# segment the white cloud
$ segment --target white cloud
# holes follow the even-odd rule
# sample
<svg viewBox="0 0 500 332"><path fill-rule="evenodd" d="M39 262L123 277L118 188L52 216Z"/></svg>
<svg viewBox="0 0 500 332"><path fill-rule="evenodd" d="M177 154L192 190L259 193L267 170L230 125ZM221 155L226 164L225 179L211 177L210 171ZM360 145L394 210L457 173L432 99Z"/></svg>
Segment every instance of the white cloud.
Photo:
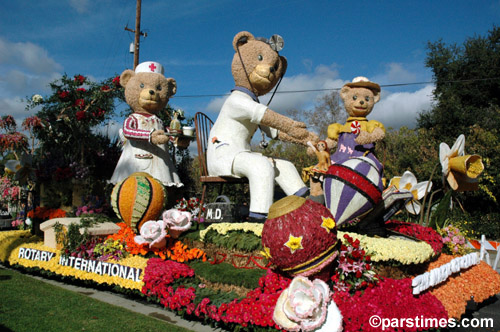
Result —
<svg viewBox="0 0 500 332"><path fill-rule="evenodd" d="M368 117L369 119L373 119L383 123L386 128L391 127L396 129L402 126L413 128L416 126L416 120L417 116L421 111L429 109L432 106L433 98L432 92L435 86L427 85L425 87L414 92L402 92L383 94L380 102L376 104L372 112Z"/></svg>
<svg viewBox="0 0 500 332"><path fill-rule="evenodd" d="M88 0L70 0L69 3L71 7L81 14L84 13L88 13L89 11L89 5L90 5Z"/></svg>
<svg viewBox="0 0 500 332"><path fill-rule="evenodd" d="M60 71L62 70L62 66L49 56L48 52L40 46L27 42L11 42L0 37L0 85L2 89L0 91L0 108L3 114L8 114L13 115L16 120L20 124L25 117L30 116L24 109L26 105L23 99L36 93L43 95L50 92L49 83L61 77Z"/></svg>
<svg viewBox="0 0 500 332"><path fill-rule="evenodd" d="M55 71L59 71L63 68L53 58L49 56L46 50L39 46L29 42L10 42L0 37L0 65L13 65L21 69L29 71L38 74L50 73Z"/></svg>
<svg viewBox="0 0 500 332"><path fill-rule="evenodd" d="M300 74L284 78L270 105L270 109L280 112L290 109L304 110L313 108L319 97L334 90L338 90L347 82L352 80L344 80L339 77L334 65L330 66L321 65L316 67L312 74ZM396 88L382 89L382 98L368 118L382 122L387 127L397 128L404 126L411 128L415 127L418 113L431 107L433 98L432 92L434 87L429 84L415 91L393 92ZM389 83L400 82L414 82L418 75L406 69L401 64L393 63L386 66L386 72L374 76L371 80L378 83L385 82ZM227 96L212 99L205 108L214 120ZM261 102L266 105L272 93L259 98Z"/></svg>

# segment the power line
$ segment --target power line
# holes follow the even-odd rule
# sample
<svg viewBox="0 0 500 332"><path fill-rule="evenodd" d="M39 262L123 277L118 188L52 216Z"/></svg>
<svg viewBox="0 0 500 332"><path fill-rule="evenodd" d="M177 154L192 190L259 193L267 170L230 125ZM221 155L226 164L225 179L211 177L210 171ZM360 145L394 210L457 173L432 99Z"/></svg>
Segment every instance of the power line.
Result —
<svg viewBox="0 0 500 332"><path fill-rule="evenodd" d="M276 91L276 94L299 93L315 92L334 91L340 91L342 88L325 88L323 89L314 89L294 90L280 91ZM172 96L171 99L176 98L199 98L216 97L220 97L229 96L231 93L227 93L223 94L215 94L193 95L188 95ZM500 77L495 77L493 78L478 78L474 79L454 80L445 81L441 82L442 84L453 83L462 83L482 81L495 80L500 80ZM417 85L432 84L436 82L432 81L423 81L425 82L420 82L400 83L380 85L382 88L393 87L408 86Z"/></svg>

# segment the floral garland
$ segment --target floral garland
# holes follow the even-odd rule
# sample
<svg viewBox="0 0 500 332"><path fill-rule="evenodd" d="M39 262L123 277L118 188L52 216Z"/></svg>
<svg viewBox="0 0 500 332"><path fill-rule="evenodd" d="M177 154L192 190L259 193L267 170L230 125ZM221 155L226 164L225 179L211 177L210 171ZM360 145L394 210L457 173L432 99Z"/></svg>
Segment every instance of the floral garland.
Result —
<svg viewBox="0 0 500 332"><path fill-rule="evenodd" d="M429 293L424 293L417 297L413 296L412 291L410 278L397 280L386 278L375 287L367 289L363 291L359 291L352 295L347 292L335 292L333 298L340 310L344 319L344 331L361 331L365 332L374 331L380 331L380 326L374 327L370 326L370 318L374 315L384 318L389 318L393 319L423 317L427 319L447 319L448 316L443 305L436 297ZM387 327L384 331L401 331L400 329L392 327ZM403 330L408 331L417 331L417 327L412 327L408 326Z"/></svg>
<svg viewBox="0 0 500 332"><path fill-rule="evenodd" d="M108 236L108 238L117 241L122 241L126 243L126 250L133 255L140 255L144 256L151 252L155 255L163 259L169 258L169 259L180 262L186 262L190 260L202 258L203 262L207 260L206 254L203 250L196 248L187 249L189 248L181 242L170 239L166 247L159 248L151 247L146 243L139 244L134 241L136 234L129 226L124 223L118 223L120 230L115 234Z"/></svg>
<svg viewBox="0 0 500 332"><path fill-rule="evenodd" d="M472 267L467 270L449 277L448 280L431 290L430 293L440 300L446 309L449 317L460 318L463 313L465 313L467 302L472 299L477 303L481 302L496 294L500 293L500 275L495 271L484 261L479 264ZM441 254L437 260L429 264L427 271L434 269L451 261L455 256L445 254Z"/></svg>
<svg viewBox="0 0 500 332"><path fill-rule="evenodd" d="M342 240L344 244L349 244L343 235L347 234L356 240L359 240L362 248L371 252L371 260L375 262L392 261L407 265L410 264L416 264L426 262L434 255L434 251L429 244L422 242L417 242L405 239L391 238L376 238L358 234L338 231L338 238Z"/></svg>
<svg viewBox="0 0 500 332"><path fill-rule="evenodd" d="M255 234L256 236L261 237L262 235L263 224L257 223L253 223L246 222L242 223L220 223L212 224L204 230L200 231L200 238L202 242L208 231L213 230L222 235L226 235L229 231L238 231L251 232Z"/></svg>
<svg viewBox="0 0 500 332"><path fill-rule="evenodd" d="M395 220L390 220L386 222L386 227L391 230L410 236L414 237L429 244L432 248L436 255L442 252L443 247L442 236L433 229L429 227L425 227L418 224L406 222Z"/></svg>

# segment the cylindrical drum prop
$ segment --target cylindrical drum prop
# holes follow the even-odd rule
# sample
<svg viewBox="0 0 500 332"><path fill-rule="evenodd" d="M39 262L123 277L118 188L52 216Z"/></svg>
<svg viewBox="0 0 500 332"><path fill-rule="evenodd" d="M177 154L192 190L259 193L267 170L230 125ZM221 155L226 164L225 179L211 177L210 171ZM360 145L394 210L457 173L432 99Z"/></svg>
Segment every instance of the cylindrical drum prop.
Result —
<svg viewBox="0 0 500 332"><path fill-rule="evenodd" d="M335 219L338 227L346 222L365 215L373 209L382 199L382 191L380 187L381 179L380 171L376 165L371 159L364 157L356 157L339 164L334 164L330 166L325 178L323 186L326 206L331 212Z"/></svg>
<svg viewBox="0 0 500 332"><path fill-rule="evenodd" d="M308 276L317 274L329 266L338 254L336 246L337 240L337 233L334 218L328 209L321 204L296 196L288 196L276 202L271 206L268 217L264 225L262 233L262 242L264 250L268 255L271 262L282 271L291 276Z"/></svg>

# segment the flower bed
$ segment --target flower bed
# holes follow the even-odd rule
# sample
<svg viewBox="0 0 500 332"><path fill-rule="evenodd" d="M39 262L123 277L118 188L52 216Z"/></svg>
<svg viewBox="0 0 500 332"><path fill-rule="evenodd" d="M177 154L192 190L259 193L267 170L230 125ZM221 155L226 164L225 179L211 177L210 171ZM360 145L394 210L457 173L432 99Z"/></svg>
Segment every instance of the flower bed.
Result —
<svg viewBox="0 0 500 332"><path fill-rule="evenodd" d="M232 292L211 289L198 274L203 266L222 267L203 261L202 257L193 259L190 263L176 261L147 250L144 258L140 249L133 247L137 252L117 261L109 260L104 263L109 264L107 271L100 274L83 267L82 259L76 265L77 256L72 265L63 259L59 251L44 246L39 238L26 231L0 231L0 260L6 264L52 272L58 275L91 282L97 285L117 286L137 292L188 319L200 320L226 330L259 331L271 331L281 328L273 318L277 300L292 280L273 271L236 269L241 275L250 270L256 281L259 276L255 272L262 271L257 286L246 293L238 295ZM460 317L464 310L466 301L473 296L478 303L500 292L500 276L484 262L454 275L447 281L417 296L412 295L411 277L398 280L390 278L376 278L363 285L354 284L350 289L337 289L332 297L342 314L344 331L376 331L369 326L369 318L375 313L381 317L402 318L422 317L441 319L451 317ZM356 276L357 271L351 271L350 265L362 267L361 273L366 277L365 273L374 263L374 255L392 255L389 261L400 262L392 251L384 249L388 244L378 245L357 234L351 234L338 236L343 240L344 266L335 268ZM442 255L428 265L428 271L449 262L453 256ZM413 247L405 250L424 250L428 258L433 256L434 252L429 244L418 247ZM118 271L113 264L128 267L129 274L113 275L114 270ZM362 249L365 244L371 245L370 251L375 253L370 259L367 255L368 250ZM403 245L395 241L397 250L403 250ZM413 261L424 260L423 256L415 256ZM186 253L191 250L180 243ZM228 270L227 283L232 278ZM416 328L408 328L404 331L416 331ZM127 233L127 229L123 227L122 235ZM227 264L226 270L235 269ZM212 278L218 274L215 268ZM204 271L207 278L210 271Z"/></svg>
<svg viewBox="0 0 500 332"><path fill-rule="evenodd" d="M435 253L431 246L425 242L411 241L413 240L398 238L376 238L358 234L338 231L338 237L343 240L344 245L346 241L343 235L347 234L356 240L359 240L361 247L365 248L370 253L372 262L396 262L402 264L419 264L428 261Z"/></svg>

